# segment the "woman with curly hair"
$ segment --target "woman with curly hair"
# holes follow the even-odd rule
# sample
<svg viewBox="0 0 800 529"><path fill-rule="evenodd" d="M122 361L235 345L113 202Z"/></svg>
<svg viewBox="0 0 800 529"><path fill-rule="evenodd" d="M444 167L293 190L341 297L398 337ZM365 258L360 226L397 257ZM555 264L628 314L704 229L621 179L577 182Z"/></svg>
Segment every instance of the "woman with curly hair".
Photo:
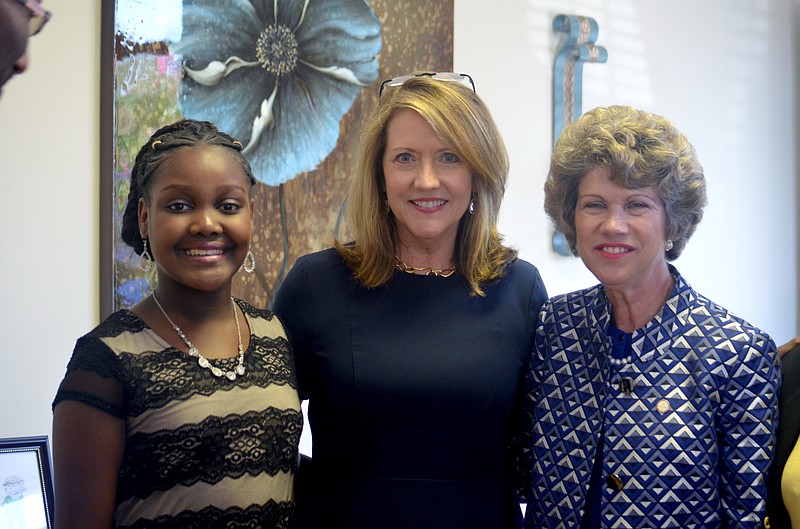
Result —
<svg viewBox="0 0 800 529"><path fill-rule="evenodd" d="M525 406L529 420L526 456L532 469L525 526L533 528L759 528L765 515L766 475L775 446L779 376L776 347L768 335L696 292L671 263L679 257L701 219L706 200L706 181L693 147L671 122L659 116L625 106L593 109L565 128L554 149L545 189L545 210L573 250L600 282L597 286L551 298L541 309L528 379Z"/></svg>

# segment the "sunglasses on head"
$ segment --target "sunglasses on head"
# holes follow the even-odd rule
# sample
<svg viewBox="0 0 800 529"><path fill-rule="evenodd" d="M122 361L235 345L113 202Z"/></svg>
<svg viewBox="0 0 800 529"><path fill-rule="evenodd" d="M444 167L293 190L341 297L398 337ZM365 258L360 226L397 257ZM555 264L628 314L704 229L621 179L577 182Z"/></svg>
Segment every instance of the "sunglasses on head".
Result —
<svg viewBox="0 0 800 529"><path fill-rule="evenodd" d="M383 81L380 86L379 93L379 99L387 86L393 88L401 86L410 79L421 77L429 77L435 80L447 82L458 82L469 86L476 93L475 85L471 76L463 73L447 72L427 72L400 76L395 78Z"/></svg>

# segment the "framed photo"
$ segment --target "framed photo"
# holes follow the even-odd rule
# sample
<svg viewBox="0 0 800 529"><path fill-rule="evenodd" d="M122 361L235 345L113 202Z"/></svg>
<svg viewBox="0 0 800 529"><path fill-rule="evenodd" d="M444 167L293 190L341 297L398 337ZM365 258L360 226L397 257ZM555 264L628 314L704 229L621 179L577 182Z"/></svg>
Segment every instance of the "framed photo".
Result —
<svg viewBox="0 0 800 529"><path fill-rule="evenodd" d="M413 72L451 71L453 58L453 0L310 0L302 3L279 0L239 0L230 3L213 0L116 0L102 3L101 68L101 264L101 316L136 303L152 290L155 278L138 270L139 257L121 241L120 230L131 168L137 151L155 130L183 117L210 121L242 142L258 183L254 189L256 220L251 248L257 264L254 274L239 273L234 279L233 294L259 307L270 307L273 294L298 256L328 247L334 239L348 240L348 228L344 214L347 188L354 165L361 125L377 101L380 81Z"/></svg>
<svg viewBox="0 0 800 529"><path fill-rule="evenodd" d="M52 529L53 487L48 436L32 437L0 438L0 479L3 485L2 500L0 504L0 529Z"/></svg>

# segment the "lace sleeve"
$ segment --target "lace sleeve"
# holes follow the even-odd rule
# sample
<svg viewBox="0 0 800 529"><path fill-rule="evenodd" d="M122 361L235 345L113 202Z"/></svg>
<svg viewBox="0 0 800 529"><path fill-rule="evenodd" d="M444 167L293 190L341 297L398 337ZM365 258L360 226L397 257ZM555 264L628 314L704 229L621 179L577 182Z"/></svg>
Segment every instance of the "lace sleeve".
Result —
<svg viewBox="0 0 800 529"><path fill-rule="evenodd" d="M67 368L67 372L58 389L52 407L65 400L71 400L78 401L120 418L126 418L127 412L122 384L117 374L120 368L118 358L111 349L96 337L88 335L78 340Z"/></svg>

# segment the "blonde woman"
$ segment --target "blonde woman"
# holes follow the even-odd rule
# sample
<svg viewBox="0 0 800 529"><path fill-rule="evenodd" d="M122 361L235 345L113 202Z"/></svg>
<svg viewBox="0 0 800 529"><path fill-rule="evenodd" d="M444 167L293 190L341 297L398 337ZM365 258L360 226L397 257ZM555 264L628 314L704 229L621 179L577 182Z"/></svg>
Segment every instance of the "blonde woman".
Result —
<svg viewBox="0 0 800 529"><path fill-rule="evenodd" d="M537 312L547 295L536 267L517 258L515 251L502 244L496 224L509 170L505 148L487 108L475 92L471 77L460 74L419 74L383 82L379 102L363 132L359 161L347 203L354 240L298 260L277 293L274 309L285 324L295 351L301 399L309 399L309 419L313 438L312 491L308 511L319 517L310 526L331 528L504 529L518 527L520 513L509 443L518 423L514 414L522 371L530 353Z"/></svg>

